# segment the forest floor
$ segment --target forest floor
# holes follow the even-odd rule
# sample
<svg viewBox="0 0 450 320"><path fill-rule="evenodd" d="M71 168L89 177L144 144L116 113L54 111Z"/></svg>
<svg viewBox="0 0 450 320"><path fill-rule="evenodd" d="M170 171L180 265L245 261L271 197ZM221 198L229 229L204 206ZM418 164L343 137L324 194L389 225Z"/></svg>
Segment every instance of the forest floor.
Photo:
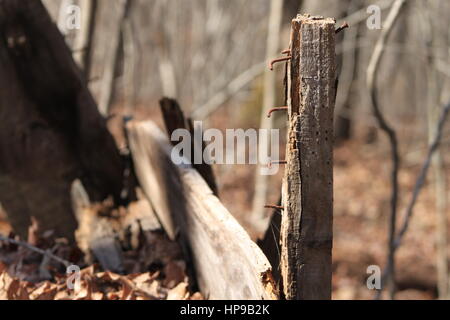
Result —
<svg viewBox="0 0 450 320"><path fill-rule="evenodd" d="M333 261L333 299L373 299L375 292L367 289L366 282L368 277L367 268L372 265L378 265L383 269L386 258L390 189L389 179L390 173L390 164L387 144L382 136L376 144L366 144L359 134L352 141L335 148L334 191L334 238ZM410 228L397 255L397 282L399 291L397 295L398 299L435 299L437 295L436 282L436 227L435 202L432 183L433 179L430 175L415 208ZM255 166L215 166L215 171L221 199L224 204L255 240L257 237L248 218L251 208ZM403 162L400 174L400 187L399 224L403 221L404 208L411 197L411 193L426 151L425 142L417 143L413 142L414 148L402 153ZM276 203L280 195L281 178L283 173L281 169L279 174L270 178L272 185L268 203ZM207 127L225 129L227 113L221 111L210 120ZM161 126L159 111L152 112L137 112L136 119L151 118ZM0 233L5 234L9 229L8 224L0 212ZM121 119L111 120L111 127L117 129ZM110 275L101 273L96 277L109 279ZM449 149L449 145L446 141L444 148ZM283 158L283 146L281 146L281 158ZM117 134L119 145L122 139ZM446 176L450 176L449 167ZM121 131L113 129L113 133Z"/></svg>
<svg viewBox="0 0 450 320"><path fill-rule="evenodd" d="M389 182L390 168L386 155L381 152L372 151L373 147L354 141L335 149L334 190L334 234L333 257L333 299L372 299L375 293L367 289L366 282L368 277L367 268L372 265L377 265L384 269L386 258L390 187ZM397 281L399 290L398 299L436 299L436 290L435 205L432 185L428 183L425 187L416 206L410 227L401 247L397 253ZM218 174L221 199L225 205L246 228L252 235L252 229L245 216L250 212L251 199L252 195L249 191L248 181L253 181L253 173L243 168L233 169L233 174ZM403 221L403 210L410 196L420 166L415 165L400 171L401 194L399 216L399 224ZM279 195L274 196L270 203L276 203ZM274 190L280 190L278 184L274 183Z"/></svg>

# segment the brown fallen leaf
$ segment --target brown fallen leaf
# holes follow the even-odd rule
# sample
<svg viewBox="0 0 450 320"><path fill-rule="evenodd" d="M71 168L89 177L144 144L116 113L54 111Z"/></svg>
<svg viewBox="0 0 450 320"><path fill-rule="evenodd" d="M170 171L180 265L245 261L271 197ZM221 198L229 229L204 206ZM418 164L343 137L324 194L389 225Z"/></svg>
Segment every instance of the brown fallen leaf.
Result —
<svg viewBox="0 0 450 320"><path fill-rule="evenodd" d="M93 293L92 294L92 300L103 300L104 298L104 294L101 292L95 292Z"/></svg>
<svg viewBox="0 0 450 320"><path fill-rule="evenodd" d="M31 300L54 300L54 298L57 292L57 286L49 282L45 282L41 284L41 285L31 292L30 297Z"/></svg>
<svg viewBox="0 0 450 320"><path fill-rule="evenodd" d="M113 281L111 282L117 281L123 278L121 277L123 276L113 273L114 272L105 271L107 272L102 272L97 274L96 277L105 281Z"/></svg>
<svg viewBox="0 0 450 320"><path fill-rule="evenodd" d="M187 283L181 282L183 283L178 284L176 287L169 291L167 298L167 300L186 300L189 295L187 288L188 287Z"/></svg>
<svg viewBox="0 0 450 320"><path fill-rule="evenodd" d="M189 299L190 300L205 300L201 293L197 292L193 294Z"/></svg>
<svg viewBox="0 0 450 320"><path fill-rule="evenodd" d="M14 281L12 277L9 276L9 275L2 266L0 263L0 269L3 269L3 271L0 270L0 300L8 300L8 289L13 281Z"/></svg>

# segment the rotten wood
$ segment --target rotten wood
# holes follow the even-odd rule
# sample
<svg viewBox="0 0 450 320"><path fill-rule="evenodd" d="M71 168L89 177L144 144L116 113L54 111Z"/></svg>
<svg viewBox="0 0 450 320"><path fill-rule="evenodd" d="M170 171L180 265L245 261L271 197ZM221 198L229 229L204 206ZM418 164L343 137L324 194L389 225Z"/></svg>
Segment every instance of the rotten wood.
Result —
<svg viewBox="0 0 450 320"><path fill-rule="evenodd" d="M93 256L98 260L103 269L119 273L124 272L122 251L117 236L110 219L101 216L100 212L104 207L100 204L91 204L89 197L80 180L75 180L71 188L71 198L72 204L78 223L78 228L75 233L78 247L85 253L85 259L90 264L94 263Z"/></svg>
<svg viewBox="0 0 450 320"><path fill-rule="evenodd" d="M131 122L128 126L129 140L138 178L145 193L166 230L172 237L178 232L183 241L187 241L193 261L199 286L203 294L210 299L274 299L276 296L271 274L271 266L264 255L242 227L233 217L213 193L199 173L190 166L176 166L171 160L171 152L172 148L167 138L151 121L146 122Z"/></svg>
<svg viewBox="0 0 450 320"><path fill-rule="evenodd" d="M164 98L160 101L160 105L165 125L169 138L170 138L175 130L180 129L185 129L189 131L192 137L194 137L194 130L193 123L191 118L186 118L181 108L176 100L168 98ZM213 168L209 165L205 163L199 164L193 164L193 166L200 174L205 180L209 186L216 196L218 196L218 189L214 175ZM206 146L203 140L202 142L202 154ZM192 150L194 150L194 144L195 142L193 138L191 141L192 145ZM172 144L176 144L174 141Z"/></svg>
<svg viewBox="0 0 450 320"><path fill-rule="evenodd" d="M331 299L331 293L332 259L333 183L333 119L335 99L335 19L300 15L292 21L291 40L291 59L288 69L288 98L289 114L287 154L287 163L283 186L283 211L281 231L281 269L285 299Z"/></svg>
<svg viewBox="0 0 450 320"><path fill-rule="evenodd" d="M3 90L0 99L0 200L14 229L24 239L32 216L36 218L43 231L53 229L57 236L73 239L76 222L71 206L70 195L70 184L77 178L81 179L92 201L101 201L111 195L119 202L122 189L123 164L113 138L107 130L105 119L99 114L93 98L85 84L84 78L73 59L71 50L67 46L63 37L51 19L40 0L2 0L0 4L0 86Z"/></svg>

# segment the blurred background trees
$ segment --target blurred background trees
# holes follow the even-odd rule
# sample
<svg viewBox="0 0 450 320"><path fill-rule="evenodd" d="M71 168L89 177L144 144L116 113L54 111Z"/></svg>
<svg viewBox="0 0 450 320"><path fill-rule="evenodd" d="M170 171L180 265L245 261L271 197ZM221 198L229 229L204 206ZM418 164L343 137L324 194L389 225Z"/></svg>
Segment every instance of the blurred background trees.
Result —
<svg viewBox="0 0 450 320"><path fill-rule="evenodd" d="M339 26L345 19L351 27L338 35L337 47L339 79L335 121L336 129L336 236L335 249L336 297L357 297L361 294L348 288L360 286L366 269L353 269L350 256L355 255L363 266L374 263L381 264L384 258L379 250L385 250L389 191L388 141L377 131L365 82L367 68L379 31L367 28L368 5L377 5L380 9L382 23L393 0L280 0L283 8L277 50L268 49L269 24L274 1L213 0L43 0L66 38L103 113L122 113L136 117L155 113L161 96L176 98L187 114L220 128L260 127L265 94L267 98L269 82L277 96L268 99L275 107L283 105L283 85L284 67L277 68L273 81L263 82L268 57L286 48L289 42L289 23L298 12L335 17ZM377 86L380 105L386 118L399 135L401 160L399 208L403 208L435 130L436 122L443 105L450 97L449 85L450 69L450 35L447 21L450 14L450 2L445 0L410 0L395 26L380 66ZM400 288L415 289L425 287L442 298L448 297L448 256L447 235L449 156L448 125L444 132L442 144L433 161L433 172L430 176L405 245L411 247L398 253L403 264L419 263L412 276L406 271L397 275ZM229 166L217 167L219 187L224 201L250 231L254 225L246 220L253 208L254 168L235 168L231 177ZM64 19L70 5L80 5L83 27L81 31L68 29ZM276 191L265 195L268 204L277 202L280 194ZM279 190L279 177L271 177L268 190ZM284 129L285 122L279 114L270 125ZM433 255L427 262L420 259L422 253ZM345 275L357 273L359 278L348 280ZM357 234L363 231L371 236ZM371 246L373 242L382 246Z"/></svg>

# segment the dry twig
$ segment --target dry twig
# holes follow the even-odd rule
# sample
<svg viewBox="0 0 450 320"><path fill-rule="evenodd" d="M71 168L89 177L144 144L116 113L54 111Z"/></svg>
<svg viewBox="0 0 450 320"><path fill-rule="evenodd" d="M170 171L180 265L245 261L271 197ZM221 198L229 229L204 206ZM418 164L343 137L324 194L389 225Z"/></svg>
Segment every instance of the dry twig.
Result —
<svg viewBox="0 0 450 320"><path fill-rule="evenodd" d="M8 242L8 243L16 245L21 246L27 249L40 254L44 256L52 259L62 264L67 267L71 265L72 263L57 256L53 254L49 251L43 250L23 241L20 241L13 239L0 235L0 241Z"/></svg>
<svg viewBox="0 0 450 320"><path fill-rule="evenodd" d="M396 251L400 246L402 240L408 229L413 214L413 210L422 189L424 185L426 180L427 174L431 165L433 156L438 149L440 145L442 138L444 126L450 111L450 101L444 108L439 119L436 134L431 145L430 146L428 151L427 156L423 164L419 175L416 181L411 200L410 201L405 212L405 217L403 223L397 236L393 242L392 247L393 253L394 255ZM389 261L388 261L382 278L385 279L389 276L387 272L390 268Z"/></svg>
<svg viewBox="0 0 450 320"><path fill-rule="evenodd" d="M393 166L391 174L392 193L391 200L391 209L389 225L389 238L388 261L387 279L390 280L389 288L391 299L393 299L395 294L395 272L394 241L396 229L396 223L398 196L398 173L400 161L397 136L395 131L387 122L379 107L376 86L378 71L382 56L385 50L386 42L401 11L405 4L405 0L396 0L392 6L378 40L375 46L367 71L367 86L370 92L370 97L372 104L373 112L380 128L388 137L391 147L391 154Z"/></svg>

